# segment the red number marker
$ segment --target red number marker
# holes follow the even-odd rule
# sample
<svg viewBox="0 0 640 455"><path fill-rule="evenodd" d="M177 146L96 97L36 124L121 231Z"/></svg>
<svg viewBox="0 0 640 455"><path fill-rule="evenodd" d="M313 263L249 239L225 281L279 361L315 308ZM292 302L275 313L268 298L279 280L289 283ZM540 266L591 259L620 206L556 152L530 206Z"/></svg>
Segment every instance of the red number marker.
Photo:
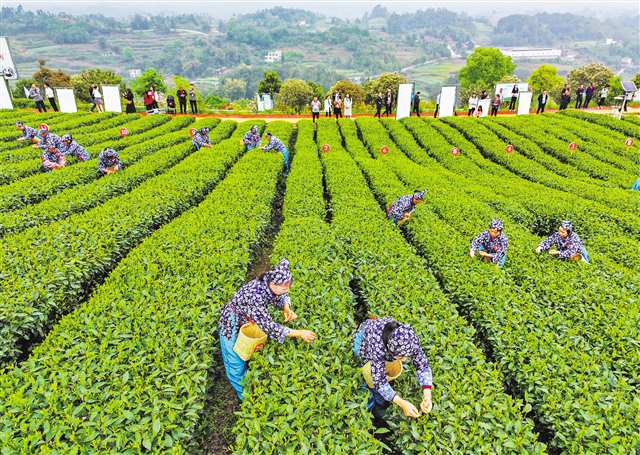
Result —
<svg viewBox="0 0 640 455"><path fill-rule="evenodd" d="M48 131L49 129L48 125L46 123L42 123L39 125L39 129L45 130Z"/></svg>
<svg viewBox="0 0 640 455"><path fill-rule="evenodd" d="M507 153L512 153L514 149L513 145L509 144L510 145L507 145L505 149Z"/></svg>
<svg viewBox="0 0 640 455"><path fill-rule="evenodd" d="M129 133L127 128L121 128L120 131L120 136L123 137L128 135Z"/></svg>
<svg viewBox="0 0 640 455"><path fill-rule="evenodd" d="M194 136L195 135L197 130L195 128L191 128L189 131L190 136Z"/></svg>
<svg viewBox="0 0 640 455"><path fill-rule="evenodd" d="M568 146L569 150L573 150L572 151L577 149L577 144L574 142L570 142Z"/></svg>
<svg viewBox="0 0 640 455"><path fill-rule="evenodd" d="M380 150L380 152L382 155L386 155L389 151L389 150L387 146L383 146Z"/></svg>
<svg viewBox="0 0 640 455"><path fill-rule="evenodd" d="M321 149L322 149L323 153L324 151L325 153L330 151L330 147L329 144L323 144Z"/></svg>
<svg viewBox="0 0 640 455"><path fill-rule="evenodd" d="M460 154L460 150L456 147L453 147L451 150L451 154L455 156L458 156Z"/></svg>
<svg viewBox="0 0 640 455"><path fill-rule="evenodd" d="M627 138L625 142L625 145L627 146L631 146L635 143L634 142L632 138Z"/></svg>

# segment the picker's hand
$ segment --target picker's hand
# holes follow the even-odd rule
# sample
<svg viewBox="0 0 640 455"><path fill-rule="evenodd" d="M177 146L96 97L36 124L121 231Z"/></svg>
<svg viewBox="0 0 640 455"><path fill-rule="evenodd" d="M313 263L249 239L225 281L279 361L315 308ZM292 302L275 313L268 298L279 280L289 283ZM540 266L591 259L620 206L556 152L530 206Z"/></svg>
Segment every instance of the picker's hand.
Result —
<svg viewBox="0 0 640 455"><path fill-rule="evenodd" d="M405 223L410 220L411 216L411 214L405 214L402 219L399 220L398 223L399 226Z"/></svg>
<svg viewBox="0 0 640 455"><path fill-rule="evenodd" d="M316 334L313 332L309 330L295 330L291 332L290 333L290 337L294 338L298 338L308 343L312 343L316 338Z"/></svg>
<svg viewBox="0 0 640 455"><path fill-rule="evenodd" d="M295 312L294 312L290 309L288 304L286 304L283 310L283 314L285 322L289 322L297 319L297 316Z"/></svg>
<svg viewBox="0 0 640 455"><path fill-rule="evenodd" d="M481 257L486 258L492 258L493 256L491 254L487 253L484 251L480 251L479 254Z"/></svg>
<svg viewBox="0 0 640 455"><path fill-rule="evenodd" d="M422 412L425 413L430 413L432 409L432 404L431 389L424 389L423 394L423 399L420 406Z"/></svg>
<svg viewBox="0 0 640 455"><path fill-rule="evenodd" d="M470 250L470 254L469 252L470 257L473 257L471 258L475 257L475 250Z"/></svg>
<svg viewBox="0 0 640 455"><path fill-rule="evenodd" d="M553 256L558 256L559 254L559 252L555 250L551 251L549 251L549 254Z"/></svg>
<svg viewBox="0 0 640 455"><path fill-rule="evenodd" d="M412 418L419 418L420 414L416 407L410 402L403 399L396 395L394 398L393 402L397 404L402 409L405 416Z"/></svg>
<svg viewBox="0 0 640 455"><path fill-rule="evenodd" d="M537 254L540 254L542 251L541 247L537 247L535 251Z"/></svg>

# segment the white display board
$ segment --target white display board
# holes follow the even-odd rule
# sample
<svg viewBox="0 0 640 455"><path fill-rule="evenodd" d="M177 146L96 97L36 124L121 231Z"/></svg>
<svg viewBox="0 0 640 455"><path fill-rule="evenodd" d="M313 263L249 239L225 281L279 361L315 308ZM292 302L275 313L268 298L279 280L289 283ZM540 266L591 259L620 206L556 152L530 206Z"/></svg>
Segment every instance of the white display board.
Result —
<svg viewBox="0 0 640 455"><path fill-rule="evenodd" d="M274 104L270 94L264 94L263 97L264 110L272 110L274 106Z"/></svg>
<svg viewBox="0 0 640 455"><path fill-rule="evenodd" d="M77 112L76 102L73 89L69 88L56 88L55 90L58 100L60 112L69 113L73 113Z"/></svg>
<svg viewBox="0 0 640 455"><path fill-rule="evenodd" d="M256 96L257 106L257 108L258 112L262 112L265 110L264 107L264 103L260 95L258 93Z"/></svg>
<svg viewBox="0 0 640 455"><path fill-rule="evenodd" d="M414 85L412 84L400 84L398 90L397 102L396 109L396 119L401 119L410 116L411 108L412 96Z"/></svg>
<svg viewBox="0 0 640 455"><path fill-rule="evenodd" d="M479 116L480 118L488 116L489 114L491 99L487 98L486 99L480 100L479 99L478 107L482 106L482 114Z"/></svg>
<svg viewBox="0 0 640 455"><path fill-rule="evenodd" d="M530 109L532 100L532 92L520 92L519 97L517 109L517 115L526 115L530 113Z"/></svg>
<svg viewBox="0 0 640 455"><path fill-rule="evenodd" d="M17 69L14 63L11 55L9 46L8 41L6 37L0 37L0 76L4 75L6 79L14 80L18 80L18 74Z"/></svg>
<svg viewBox="0 0 640 455"><path fill-rule="evenodd" d="M456 96L456 86L450 86L448 87L442 87L440 97L440 101L439 108L438 117L446 117L454 115L455 102Z"/></svg>
<svg viewBox="0 0 640 455"><path fill-rule="evenodd" d="M122 111L120 88L118 85L101 85L103 97L105 112L116 112L121 113Z"/></svg>
<svg viewBox="0 0 640 455"><path fill-rule="evenodd" d="M495 94L499 94L502 89L501 97L502 101L511 101L511 94L514 84L515 83L500 83L496 85ZM519 93L526 92L528 91L528 83L517 83Z"/></svg>
<svg viewBox="0 0 640 455"><path fill-rule="evenodd" d="M13 105L8 87L8 82L4 79L0 77L0 109L13 109Z"/></svg>
<svg viewBox="0 0 640 455"><path fill-rule="evenodd" d="M26 99L27 98L29 98L29 90L25 87L23 87L23 91L24 91Z"/></svg>

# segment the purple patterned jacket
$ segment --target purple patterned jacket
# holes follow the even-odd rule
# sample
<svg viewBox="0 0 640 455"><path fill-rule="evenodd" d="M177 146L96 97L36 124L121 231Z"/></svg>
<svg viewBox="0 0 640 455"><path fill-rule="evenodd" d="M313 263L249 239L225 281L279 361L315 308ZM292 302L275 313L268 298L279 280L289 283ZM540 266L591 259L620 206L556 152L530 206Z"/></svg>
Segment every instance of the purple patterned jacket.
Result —
<svg viewBox="0 0 640 455"><path fill-rule="evenodd" d="M508 240L506 236L501 233L493 240L488 230L486 230L472 240L470 248L474 252L481 249L486 252L495 256L491 259L493 263L498 263L502 255L506 254L508 246Z"/></svg>
<svg viewBox="0 0 640 455"><path fill-rule="evenodd" d="M558 258L568 259L577 253L580 253L583 247L583 243L580 237L574 232L570 232L567 238L563 239L557 231L539 244L539 248L543 251L549 250L554 243L558 248Z"/></svg>

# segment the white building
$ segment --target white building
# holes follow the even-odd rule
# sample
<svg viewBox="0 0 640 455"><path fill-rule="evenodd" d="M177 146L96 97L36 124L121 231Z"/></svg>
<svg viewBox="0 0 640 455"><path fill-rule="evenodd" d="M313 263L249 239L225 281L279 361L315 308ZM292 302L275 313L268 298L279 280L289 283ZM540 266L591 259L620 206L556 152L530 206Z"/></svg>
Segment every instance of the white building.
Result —
<svg viewBox="0 0 640 455"><path fill-rule="evenodd" d="M134 78L140 77L142 73L141 69L129 69L128 72L129 78L133 79Z"/></svg>
<svg viewBox="0 0 640 455"><path fill-rule="evenodd" d="M606 45L613 45L618 43L619 42L612 38L607 38L605 42Z"/></svg>
<svg viewBox="0 0 640 455"><path fill-rule="evenodd" d="M560 58L562 55L562 49L544 48L518 48L501 48L500 50L505 56L509 56L515 59L549 59Z"/></svg>
<svg viewBox="0 0 640 455"><path fill-rule="evenodd" d="M272 51L268 52L264 59L265 62L269 63L280 62L282 59L282 51L280 50L275 50L277 51Z"/></svg>

